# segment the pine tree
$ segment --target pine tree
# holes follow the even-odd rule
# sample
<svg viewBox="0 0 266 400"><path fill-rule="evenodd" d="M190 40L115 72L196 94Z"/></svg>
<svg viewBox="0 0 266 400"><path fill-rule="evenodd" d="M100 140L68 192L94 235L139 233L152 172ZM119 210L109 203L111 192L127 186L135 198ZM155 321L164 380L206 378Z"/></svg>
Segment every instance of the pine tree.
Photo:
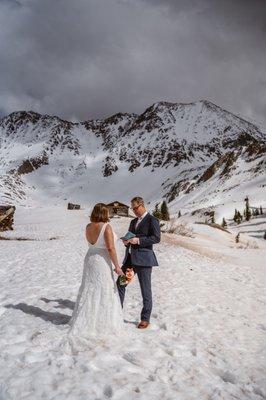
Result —
<svg viewBox="0 0 266 400"><path fill-rule="evenodd" d="M215 223L215 213L214 211L211 217L211 223Z"/></svg>
<svg viewBox="0 0 266 400"><path fill-rule="evenodd" d="M159 204L161 203L157 203L155 206L155 208L153 212L153 217L154 215L157 219L161 220L162 218L161 211L160 213Z"/></svg>
<svg viewBox="0 0 266 400"><path fill-rule="evenodd" d="M235 222L238 224L240 224L242 220L243 217L242 216L240 212L238 210L236 214L236 218Z"/></svg>
<svg viewBox="0 0 266 400"><path fill-rule="evenodd" d="M233 219L235 223L237 220L237 214L238 212L236 208L235 211Z"/></svg>
<svg viewBox="0 0 266 400"><path fill-rule="evenodd" d="M222 224L221 225L223 228L227 228L227 224L225 219L223 216Z"/></svg>
<svg viewBox="0 0 266 400"><path fill-rule="evenodd" d="M263 238L266 240L266 232L265 230Z"/></svg>
<svg viewBox="0 0 266 400"><path fill-rule="evenodd" d="M178 214L178 218L182 217L181 216L181 212L179 210Z"/></svg>
<svg viewBox="0 0 266 400"><path fill-rule="evenodd" d="M260 205L260 214L263 215L262 205L261 207Z"/></svg>
<svg viewBox="0 0 266 400"><path fill-rule="evenodd" d="M161 219L167 221L171 220L170 219L168 208L166 201L165 200L162 202L161 209Z"/></svg>
<svg viewBox="0 0 266 400"><path fill-rule="evenodd" d="M249 205L249 200L247 196L245 200L246 204L245 213L245 217L246 221L249 221L251 217L251 213Z"/></svg>
<svg viewBox="0 0 266 400"><path fill-rule="evenodd" d="M238 233L235 237L235 242L238 243L239 243L240 237L240 233Z"/></svg>

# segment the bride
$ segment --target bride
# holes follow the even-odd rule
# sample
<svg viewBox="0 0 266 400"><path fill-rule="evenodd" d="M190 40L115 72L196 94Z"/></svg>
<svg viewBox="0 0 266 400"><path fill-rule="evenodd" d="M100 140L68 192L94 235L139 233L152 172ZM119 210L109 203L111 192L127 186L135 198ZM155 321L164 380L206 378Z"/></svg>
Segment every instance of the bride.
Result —
<svg viewBox="0 0 266 400"><path fill-rule="evenodd" d="M108 222L109 218L109 209L102 203L97 203L94 207L90 219L91 223L86 226L86 237L89 247L84 260L84 264L82 280L72 316L69 322L70 326L68 334L75 337L80 337L87 338L104 334L119 334L124 328L124 324L121 305L117 287L113 271L122 276L123 272L119 265L115 245L117 236Z"/></svg>

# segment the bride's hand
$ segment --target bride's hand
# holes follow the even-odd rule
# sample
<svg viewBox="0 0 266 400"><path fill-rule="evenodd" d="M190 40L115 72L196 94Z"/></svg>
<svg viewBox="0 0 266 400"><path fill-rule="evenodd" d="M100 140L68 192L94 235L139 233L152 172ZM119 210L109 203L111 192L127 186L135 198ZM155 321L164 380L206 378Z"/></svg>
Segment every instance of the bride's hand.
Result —
<svg viewBox="0 0 266 400"><path fill-rule="evenodd" d="M115 271L117 275L124 275L124 274L121 268L119 267L115 267L114 271Z"/></svg>

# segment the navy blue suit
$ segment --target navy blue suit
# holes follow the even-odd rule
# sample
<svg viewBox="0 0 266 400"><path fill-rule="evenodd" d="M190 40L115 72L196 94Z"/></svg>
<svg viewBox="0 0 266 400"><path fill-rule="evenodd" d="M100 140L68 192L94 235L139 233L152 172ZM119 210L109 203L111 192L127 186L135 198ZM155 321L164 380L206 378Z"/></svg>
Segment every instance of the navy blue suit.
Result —
<svg viewBox="0 0 266 400"><path fill-rule="evenodd" d="M141 319L149 322L152 309L151 273L153 266L158 266L158 262L153 250L153 244L159 243L161 238L160 226L158 219L150 214L148 213L140 222L136 229L136 224L139 218L134 218L131 222L128 230L134 233L139 239L140 244L132 245L127 245L125 256L122 264L122 269L124 274L128 266L133 267L134 271L138 276L143 300L143 307L141 313ZM125 295L126 285L119 285L119 279L116 280L122 307L123 305ZM129 253L129 246L131 246L131 253Z"/></svg>

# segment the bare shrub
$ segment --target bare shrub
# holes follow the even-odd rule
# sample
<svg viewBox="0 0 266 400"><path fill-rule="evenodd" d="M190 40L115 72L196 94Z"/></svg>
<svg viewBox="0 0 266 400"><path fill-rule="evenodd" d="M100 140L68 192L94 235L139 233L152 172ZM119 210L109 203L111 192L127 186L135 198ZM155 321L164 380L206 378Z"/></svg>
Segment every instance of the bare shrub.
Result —
<svg viewBox="0 0 266 400"><path fill-rule="evenodd" d="M162 231L167 233L176 234L183 236L189 237L193 237L193 231L192 227L188 225L189 224L185 222L181 222L176 219L173 218L165 224L164 228Z"/></svg>
<svg viewBox="0 0 266 400"><path fill-rule="evenodd" d="M238 245L235 247L242 249L258 249L259 247L259 246L256 240L250 239L248 240L240 240L240 242L236 244Z"/></svg>

